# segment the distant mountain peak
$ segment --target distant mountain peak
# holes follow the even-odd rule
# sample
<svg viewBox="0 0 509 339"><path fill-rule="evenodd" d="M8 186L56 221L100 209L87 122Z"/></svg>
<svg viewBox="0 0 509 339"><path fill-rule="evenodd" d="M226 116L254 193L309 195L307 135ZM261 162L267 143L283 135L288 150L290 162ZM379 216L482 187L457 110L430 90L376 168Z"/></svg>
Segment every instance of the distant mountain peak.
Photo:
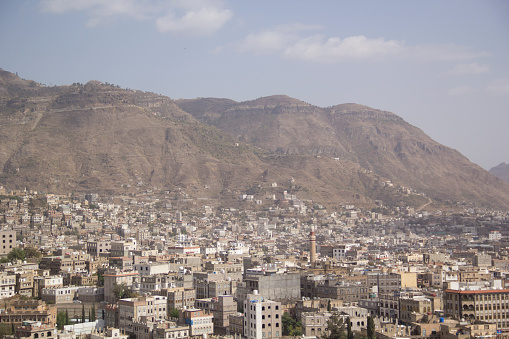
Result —
<svg viewBox="0 0 509 339"><path fill-rule="evenodd" d="M258 106L258 105L267 107L286 106L313 106L309 104L297 99L290 97L286 95L273 95L271 96L263 97L253 100L242 102L239 104L246 105L254 105Z"/></svg>

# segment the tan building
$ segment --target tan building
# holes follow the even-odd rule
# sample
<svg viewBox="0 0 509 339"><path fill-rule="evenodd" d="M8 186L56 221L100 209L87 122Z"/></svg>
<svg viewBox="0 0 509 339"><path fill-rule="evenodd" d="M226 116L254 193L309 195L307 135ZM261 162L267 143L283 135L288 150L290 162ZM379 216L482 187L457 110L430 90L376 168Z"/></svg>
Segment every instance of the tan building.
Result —
<svg viewBox="0 0 509 339"><path fill-rule="evenodd" d="M118 302L119 322L119 328L125 333L134 333L134 322L138 321L143 317L149 321L162 320L166 319L167 315L167 301L165 296L147 296L144 297L120 299Z"/></svg>
<svg viewBox="0 0 509 339"><path fill-rule="evenodd" d="M214 334L226 334L229 326L229 316L237 313L237 304L234 300L234 297L230 295L231 296L220 296L216 298L197 299L195 302L195 307L204 310L208 314L213 314Z"/></svg>
<svg viewBox="0 0 509 339"><path fill-rule="evenodd" d="M103 276L104 278L104 300L109 303L116 303L117 299L114 293L114 289L116 285L124 285L128 287L131 286L134 278L139 275L137 272L123 272L119 270L112 269L107 271Z"/></svg>
<svg viewBox="0 0 509 339"><path fill-rule="evenodd" d="M302 334L307 337L310 336L314 336L318 338L322 336L326 331L327 326L327 322L332 314L328 312L317 312L319 313L311 312L305 312L301 314Z"/></svg>
<svg viewBox="0 0 509 339"><path fill-rule="evenodd" d="M16 280L15 291L17 294L26 296L31 297L33 296L34 288L34 272L31 270L22 270L24 271L20 271L16 272Z"/></svg>
<svg viewBox="0 0 509 339"><path fill-rule="evenodd" d="M497 328L505 328L509 327L509 289L494 289L472 290L455 290L449 289L444 291L444 311L446 316L457 318L463 318L472 321L480 321L497 324Z"/></svg>
<svg viewBox="0 0 509 339"><path fill-rule="evenodd" d="M0 256L5 255L6 255L13 250L12 249L16 248L16 231L12 230L3 230L1 231L0 232Z"/></svg>
<svg viewBox="0 0 509 339"><path fill-rule="evenodd" d="M40 300L16 300L0 314L0 323L9 323L20 324L25 321L34 321L46 324L55 325L57 312L55 305L48 305L44 302Z"/></svg>
<svg viewBox="0 0 509 339"><path fill-rule="evenodd" d="M39 338L44 338L48 339L57 338L57 330L54 325L46 324L39 322L28 321L23 323L23 325L16 328L15 333L15 338L30 338L34 339Z"/></svg>
<svg viewBox="0 0 509 339"><path fill-rule="evenodd" d="M170 289L164 289L161 291L161 295L166 295L168 302L168 309L181 309L185 307L194 307L196 298L196 293L195 289L177 288Z"/></svg>
<svg viewBox="0 0 509 339"><path fill-rule="evenodd" d="M424 296L417 296L413 297L406 297L400 298L400 314L399 319L406 323L419 321L426 314L434 312L433 302L431 299Z"/></svg>

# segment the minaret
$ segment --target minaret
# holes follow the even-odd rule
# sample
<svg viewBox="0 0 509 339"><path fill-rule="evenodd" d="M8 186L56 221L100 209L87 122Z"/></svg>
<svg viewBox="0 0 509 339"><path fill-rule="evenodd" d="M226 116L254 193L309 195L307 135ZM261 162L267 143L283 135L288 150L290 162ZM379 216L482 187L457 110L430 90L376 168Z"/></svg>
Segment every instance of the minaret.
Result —
<svg viewBox="0 0 509 339"><path fill-rule="evenodd" d="M310 235L309 236L310 250L309 248L310 256L310 261L311 267L314 267L315 266L316 258L316 236L314 231L311 231Z"/></svg>

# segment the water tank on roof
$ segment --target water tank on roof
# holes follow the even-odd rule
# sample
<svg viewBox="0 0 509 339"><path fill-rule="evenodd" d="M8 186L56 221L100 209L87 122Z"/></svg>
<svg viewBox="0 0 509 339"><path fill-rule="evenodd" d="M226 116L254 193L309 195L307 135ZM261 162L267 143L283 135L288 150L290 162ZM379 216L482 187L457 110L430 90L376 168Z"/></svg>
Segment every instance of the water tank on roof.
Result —
<svg viewBox="0 0 509 339"><path fill-rule="evenodd" d="M440 323L443 323L444 321L444 317L440 317L439 320Z"/></svg>

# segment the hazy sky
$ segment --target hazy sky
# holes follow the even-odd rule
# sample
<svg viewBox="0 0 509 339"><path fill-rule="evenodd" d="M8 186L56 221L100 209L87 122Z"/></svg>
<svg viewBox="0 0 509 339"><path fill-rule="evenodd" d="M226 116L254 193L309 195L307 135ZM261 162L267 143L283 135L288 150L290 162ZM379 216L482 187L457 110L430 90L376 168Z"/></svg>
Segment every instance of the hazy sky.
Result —
<svg viewBox="0 0 509 339"><path fill-rule="evenodd" d="M474 162L487 169L509 160L509 1L467 1L338 1L260 0L254 1L174 0L0 0L0 68L47 85L59 85L98 80L126 87L164 94L172 98L221 97L242 101L275 94L284 94L321 107L353 102L393 112L421 129L437 141L458 150Z"/></svg>

